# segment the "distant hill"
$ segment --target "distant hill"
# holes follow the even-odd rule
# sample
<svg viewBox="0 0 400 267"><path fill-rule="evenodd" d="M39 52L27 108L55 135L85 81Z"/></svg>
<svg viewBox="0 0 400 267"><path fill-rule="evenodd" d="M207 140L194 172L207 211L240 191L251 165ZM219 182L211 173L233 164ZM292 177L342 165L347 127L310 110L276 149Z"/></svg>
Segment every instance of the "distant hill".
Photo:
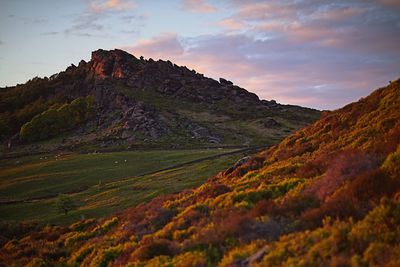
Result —
<svg viewBox="0 0 400 267"><path fill-rule="evenodd" d="M275 143L295 130L316 120L319 116L320 111L296 106L279 104L274 101L260 100L256 95L221 78L219 82L188 69L167 61L138 58L121 50L98 50L93 52L90 62L81 61L78 66L72 65L64 71L47 78L35 78L24 84L0 89L0 139L12 150L23 147L29 151L64 149L84 149L146 147L156 147L173 148L189 147L263 145Z"/></svg>
<svg viewBox="0 0 400 267"><path fill-rule="evenodd" d="M313 124L298 131L286 138L281 143L254 156L246 157L197 188L172 195L160 196L149 202L127 210L112 217L96 220L85 220L66 227L50 226L34 231L28 227L4 226L0 257L6 265L47 264L61 263L70 265L121 266L129 263L133 266L256 266L399 266L400 228L400 80L377 90L369 96L336 111L324 113L322 118Z"/></svg>

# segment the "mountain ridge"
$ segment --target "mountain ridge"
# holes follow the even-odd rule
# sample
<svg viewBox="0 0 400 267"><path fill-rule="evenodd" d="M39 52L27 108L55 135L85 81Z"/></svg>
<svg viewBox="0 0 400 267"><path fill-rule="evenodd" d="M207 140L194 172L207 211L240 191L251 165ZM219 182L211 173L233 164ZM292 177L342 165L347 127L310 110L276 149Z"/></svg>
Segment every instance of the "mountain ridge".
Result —
<svg viewBox="0 0 400 267"><path fill-rule="evenodd" d="M168 61L138 58L121 50L100 50L93 51L90 62L81 61L78 66L72 65L64 71L47 78L35 78L25 84L1 89L0 117L3 139L12 136L10 146L18 143L20 128L42 113L51 109L56 111L50 119L64 121L65 117L80 116L78 111L73 109L81 108L76 103L72 104L73 99L83 98L78 101L84 102L87 114L66 125L61 124L57 127L62 129L59 134L38 134L29 139L37 141L51 139L56 136L64 136L61 141L47 142L50 147L60 148L89 147L100 145L104 147L159 146L169 142L170 147L185 147L189 142L196 146L251 145L272 144L296 129L306 125L316 119L320 114L316 110L289 105L280 105L274 101L259 100L258 96L245 90L222 78L218 82L185 67L180 67ZM49 120L45 115L35 121L37 122ZM72 105L60 112L61 105ZM53 133L57 131L47 131Z"/></svg>

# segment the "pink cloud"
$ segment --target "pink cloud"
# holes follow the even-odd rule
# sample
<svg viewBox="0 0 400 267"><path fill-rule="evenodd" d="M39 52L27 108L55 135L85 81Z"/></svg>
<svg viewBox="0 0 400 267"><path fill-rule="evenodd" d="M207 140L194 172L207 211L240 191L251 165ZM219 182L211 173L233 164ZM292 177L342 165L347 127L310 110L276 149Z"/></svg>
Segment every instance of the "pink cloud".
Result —
<svg viewBox="0 0 400 267"><path fill-rule="evenodd" d="M350 18L354 18L354 17L362 14L366 11L365 8L353 7L342 7L344 8L339 8L327 10L316 14L316 19L326 20L331 21L340 21L345 20Z"/></svg>
<svg viewBox="0 0 400 267"><path fill-rule="evenodd" d="M170 60L176 64L186 66L215 79L222 77L232 80L236 84L256 93L263 99L274 99L282 103L297 104L324 109L331 108L337 108L347 103L366 95L373 89L384 84L398 75L395 70L400 68L400 63L391 58L383 59L379 62L374 62L375 55L359 55L353 52L330 50L313 45L298 43L294 45L290 40L281 39L261 41L245 35L233 35L203 36L192 39L179 38L176 34L168 33L146 40L142 40L130 47L123 47L136 56L142 55L156 59ZM369 57L372 61L367 63Z"/></svg>
<svg viewBox="0 0 400 267"><path fill-rule="evenodd" d="M386 5L399 8L400 6L400 1L396 0L381 0L382 3Z"/></svg>
<svg viewBox="0 0 400 267"><path fill-rule="evenodd" d="M218 9L214 6L209 4L204 0L183 0L183 8L190 11L194 12L203 13L209 13L214 12Z"/></svg>
<svg viewBox="0 0 400 267"><path fill-rule="evenodd" d="M187 38L171 33L162 35L146 40L142 40L127 49L135 55L170 60L179 65L185 65L215 79L222 77L232 80L236 84L256 93L263 99L274 99L279 102L297 104L324 109L337 108L368 94L372 90L398 77L400 68L400 14L378 2L355 0L351 1L322 3L316 0L300 1L285 0L281 1L265 1L251 0L247 1L231 0L235 13L216 24L226 29L225 33Z"/></svg>
<svg viewBox="0 0 400 267"><path fill-rule="evenodd" d="M280 18L288 17L292 17L295 12L296 14L296 7L293 5L278 1L272 1L268 2L258 2L247 4L240 4L236 15L234 16L242 20L263 20L275 18L279 17Z"/></svg>
<svg viewBox="0 0 400 267"><path fill-rule="evenodd" d="M98 13L102 13L108 11L123 11L132 9L134 7L133 3L126 0L113 0L101 1L95 0L90 2L90 6L89 7L92 12Z"/></svg>
<svg viewBox="0 0 400 267"><path fill-rule="evenodd" d="M143 55L147 57L151 57L157 59L176 59L182 56L184 51L183 47L179 41L176 33L166 33L155 37L151 39L143 39L138 41L135 45L127 47L122 48L127 50L136 56Z"/></svg>
<svg viewBox="0 0 400 267"><path fill-rule="evenodd" d="M244 27L243 23L240 22L234 19L230 18L229 18L221 21L216 24L218 26L222 26L220 27L226 28L230 30L239 30L243 28Z"/></svg>
<svg viewBox="0 0 400 267"><path fill-rule="evenodd" d="M335 28L327 27L319 25L312 24L310 25L304 25L300 23L295 23L286 29L287 34L290 39L296 42L313 41L317 40L318 41L324 40L326 37L331 38L336 35L336 30Z"/></svg>

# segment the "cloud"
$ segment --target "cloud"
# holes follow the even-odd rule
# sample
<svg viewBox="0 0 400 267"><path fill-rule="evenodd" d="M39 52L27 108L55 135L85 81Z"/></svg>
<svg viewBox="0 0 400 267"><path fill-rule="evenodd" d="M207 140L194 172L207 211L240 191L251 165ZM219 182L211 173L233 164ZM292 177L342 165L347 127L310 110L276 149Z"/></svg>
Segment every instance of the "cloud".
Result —
<svg viewBox="0 0 400 267"><path fill-rule="evenodd" d="M205 35L188 38L175 33L163 34L150 39L142 40L126 49L138 56L142 55L155 58L168 59L180 65L185 65L213 78L224 77L266 99L275 99L279 102L297 104L324 109L334 109L367 95L374 89L383 85L399 76L400 62L400 13L394 7L397 1L386 0L376 1L353 0L349 1L286 0L278 1L254 0L245 1L237 0L229 0L230 15L213 24L222 28L223 32L216 35Z"/></svg>
<svg viewBox="0 0 400 267"><path fill-rule="evenodd" d="M123 48L137 56L142 55L156 59L170 60L177 64L187 66L216 79L220 77L224 77L233 81L237 84L258 94L263 99L274 99L280 102L296 104L324 109L333 109L366 95L373 89L396 77L396 70L400 69L399 55L394 58L384 54L380 56L378 61L376 55L360 52L344 51L329 47L323 47L318 44L300 43L293 44L290 39L280 39L260 40L245 34L227 35L207 35L194 38L184 38L172 33L155 36L154 38L140 41L133 46Z"/></svg>
<svg viewBox="0 0 400 267"><path fill-rule="evenodd" d="M14 19L20 21L25 24L38 24L38 25L47 23L50 21L46 18L40 17L31 17L21 16L17 16L13 14L9 14L8 17L10 19Z"/></svg>
<svg viewBox="0 0 400 267"><path fill-rule="evenodd" d="M98 32L104 29L104 25L99 22L102 17L103 16L98 16L97 14L87 13L82 13L74 19L71 26L64 31L67 34L93 34L93 31ZM90 31L91 33L88 32Z"/></svg>
<svg viewBox="0 0 400 267"><path fill-rule="evenodd" d="M276 18L287 18L292 17L297 11L296 5L292 4L287 4L283 1L261 1L259 2L255 2L251 4L246 4L242 3L238 4L238 10L235 15L238 19L252 21L264 20Z"/></svg>
<svg viewBox="0 0 400 267"><path fill-rule="evenodd" d="M192 12L205 13L209 13L217 11L217 8L214 6L209 4L204 0L183 0L183 8Z"/></svg>
<svg viewBox="0 0 400 267"><path fill-rule="evenodd" d="M400 1L396 0L381 0L382 3L389 6L393 7L400 8Z"/></svg>
<svg viewBox="0 0 400 267"><path fill-rule="evenodd" d="M131 11L135 6L132 0L89 0L85 11L72 16L72 20L68 27L61 32L68 36L71 35L84 37L109 38L124 34L131 36L140 34L140 29L144 27L144 23L148 16L144 14L138 14L134 11ZM55 30L41 34L44 35L52 35L56 34ZM119 30L115 30L117 26ZM115 21L120 21L119 23Z"/></svg>
<svg viewBox="0 0 400 267"><path fill-rule="evenodd" d="M136 56L144 55L149 57L153 57L157 59L164 59L168 60L169 59L178 58L182 56L184 51L182 44L180 42L176 33L165 33L152 39L145 39L138 41L135 45L127 47L122 48L129 51Z"/></svg>
<svg viewBox="0 0 400 267"><path fill-rule="evenodd" d="M60 32L56 31L47 31L49 32L45 32L41 33L41 35L48 36L52 36L60 34Z"/></svg>
<svg viewBox="0 0 400 267"><path fill-rule="evenodd" d="M127 34L133 36L138 36L140 34L140 30L136 29L131 29L133 30L121 30L120 33Z"/></svg>
<svg viewBox="0 0 400 267"><path fill-rule="evenodd" d="M91 11L95 13L102 13L112 11L126 11L131 9L134 8L134 4L132 2L125 0L106 0L108 1L100 0L95 0L90 2L89 7L90 5L90 11Z"/></svg>
<svg viewBox="0 0 400 267"><path fill-rule="evenodd" d="M216 25L219 26L232 30L239 30L243 28L244 27L243 23L242 23L231 18L227 18L217 23Z"/></svg>
<svg viewBox="0 0 400 267"><path fill-rule="evenodd" d="M355 16L362 15L365 11L366 13L366 9L361 7L356 7L349 6L345 7L339 7L334 9L326 10L316 13L316 19L318 19L328 21L342 21L350 18L354 18Z"/></svg>
<svg viewBox="0 0 400 267"><path fill-rule="evenodd" d="M137 21L141 22L145 21L148 17L147 15L142 15L144 14L139 15L135 14L132 14L128 15L124 15L119 18L125 23L130 23L139 22Z"/></svg>

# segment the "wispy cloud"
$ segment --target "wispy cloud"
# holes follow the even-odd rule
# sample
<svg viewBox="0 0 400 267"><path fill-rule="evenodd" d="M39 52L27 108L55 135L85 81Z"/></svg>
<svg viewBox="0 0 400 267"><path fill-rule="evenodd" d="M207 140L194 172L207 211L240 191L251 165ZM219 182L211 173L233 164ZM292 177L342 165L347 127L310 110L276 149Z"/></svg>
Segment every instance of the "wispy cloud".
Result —
<svg viewBox="0 0 400 267"><path fill-rule="evenodd" d="M389 6L393 7L400 8L400 1L396 0L381 0L382 3Z"/></svg>
<svg viewBox="0 0 400 267"><path fill-rule="evenodd" d="M68 35L71 34L76 35L80 35L93 36L95 32L98 35L100 31L104 29L104 25L100 23L100 19L103 17L95 13L83 13L76 17L75 17L70 27L64 30L64 33Z"/></svg>
<svg viewBox="0 0 400 267"><path fill-rule="evenodd" d="M125 11L130 10L136 6L131 1L125 0L105 0L107 1L101 0L95 0L90 2L90 10L93 12L98 13L102 13L110 11Z"/></svg>
<svg viewBox="0 0 400 267"><path fill-rule="evenodd" d="M176 33L165 33L152 39L143 39L138 41L135 45L131 46L123 47L123 49L129 50L132 54L137 55L143 55L154 58L159 59L159 58L166 59L178 59L183 55L184 51L183 45L180 42Z"/></svg>
<svg viewBox="0 0 400 267"><path fill-rule="evenodd" d="M149 17L143 14L128 14L130 15L126 15L120 16L120 19L125 23L134 23L146 21L145 20Z"/></svg>
<svg viewBox="0 0 400 267"><path fill-rule="evenodd" d="M239 30L243 28L244 26L244 24L243 23L236 20L232 18L227 18L215 24L218 26L222 26L220 27L226 28L230 30Z"/></svg>
<svg viewBox="0 0 400 267"><path fill-rule="evenodd" d="M52 36L60 34L62 32L56 31L47 31L49 32L45 32L41 33L41 35L48 36Z"/></svg>
<svg viewBox="0 0 400 267"><path fill-rule="evenodd" d="M116 32L133 35L133 33L137 34L144 25L144 21L148 18L143 14L136 14L131 10L136 7L132 0L108 0L106 1L94 0L89 1L86 11L85 11L75 16L71 24L64 32L67 35L71 35L87 37L105 37L108 29L112 28L108 21L111 19L120 19L125 27Z"/></svg>
<svg viewBox="0 0 400 267"><path fill-rule="evenodd" d="M12 19L20 21L25 24L44 24L49 22L50 21L46 18L40 17L22 16L17 16L13 14L9 14L8 17L10 19Z"/></svg>
<svg viewBox="0 0 400 267"><path fill-rule="evenodd" d="M137 56L142 55L155 58L169 59L179 64L187 66L214 78L225 77L267 99L272 98L284 103L295 103L318 108L337 108L368 94L372 89L385 84L400 74L400 51L398 47L400 40L400 14L380 3L354 0L343 2L331 1L327 4L314 1L254 1L245 4L241 1L233 1L236 11L233 15L223 20L218 25L228 30L224 34L199 36L192 38L185 38L176 34L166 34L138 42L128 49Z"/></svg>
<svg viewBox="0 0 400 267"><path fill-rule="evenodd" d="M182 0L183 2L183 8L192 12L205 13L209 13L217 11L217 8L214 6L208 3L204 0Z"/></svg>

